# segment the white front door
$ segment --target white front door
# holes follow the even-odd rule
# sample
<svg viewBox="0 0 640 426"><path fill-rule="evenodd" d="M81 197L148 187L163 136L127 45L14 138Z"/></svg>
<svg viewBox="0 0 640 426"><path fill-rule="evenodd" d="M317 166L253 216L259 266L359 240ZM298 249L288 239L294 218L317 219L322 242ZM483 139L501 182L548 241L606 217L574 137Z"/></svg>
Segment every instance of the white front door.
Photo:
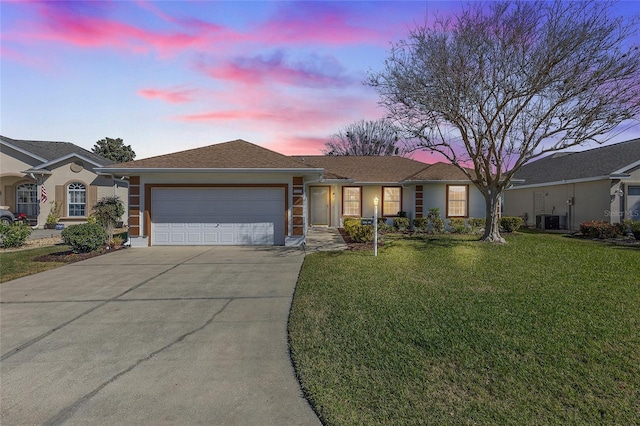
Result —
<svg viewBox="0 0 640 426"><path fill-rule="evenodd" d="M312 186L310 189L310 208L311 214L310 221L311 225L322 225L326 226L330 225L330 186Z"/></svg>
<svg viewBox="0 0 640 426"><path fill-rule="evenodd" d="M250 187L192 188L153 188L151 196L151 245L285 245L285 205L283 188L256 188Z"/></svg>

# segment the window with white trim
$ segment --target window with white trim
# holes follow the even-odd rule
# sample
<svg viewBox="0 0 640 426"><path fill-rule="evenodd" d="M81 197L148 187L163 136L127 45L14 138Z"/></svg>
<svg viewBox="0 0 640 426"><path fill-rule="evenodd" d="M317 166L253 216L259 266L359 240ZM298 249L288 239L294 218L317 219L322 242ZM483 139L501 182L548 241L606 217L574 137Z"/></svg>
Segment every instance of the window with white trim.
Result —
<svg viewBox="0 0 640 426"><path fill-rule="evenodd" d="M24 213L28 216L38 216L38 203L37 188L36 184L26 183L27 184L22 184L16 187L16 213Z"/></svg>
<svg viewBox="0 0 640 426"><path fill-rule="evenodd" d="M396 216L402 209L402 187L382 187L382 216Z"/></svg>
<svg viewBox="0 0 640 426"><path fill-rule="evenodd" d="M447 185L447 208L446 217L468 217L469 191L469 185Z"/></svg>
<svg viewBox="0 0 640 426"><path fill-rule="evenodd" d="M73 182L68 185L67 189L68 217L86 217L86 187L84 184L77 182Z"/></svg>
<svg viewBox="0 0 640 426"><path fill-rule="evenodd" d="M343 216L347 216L360 217L362 213L361 212L361 187L342 187L342 194Z"/></svg>

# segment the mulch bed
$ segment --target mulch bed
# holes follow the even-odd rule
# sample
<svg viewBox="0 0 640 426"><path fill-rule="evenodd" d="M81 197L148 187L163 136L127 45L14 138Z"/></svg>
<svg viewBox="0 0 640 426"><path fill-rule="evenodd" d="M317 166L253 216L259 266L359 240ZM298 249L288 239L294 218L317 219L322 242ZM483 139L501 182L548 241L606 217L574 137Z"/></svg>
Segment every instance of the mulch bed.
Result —
<svg viewBox="0 0 640 426"><path fill-rule="evenodd" d="M72 263L84 260L113 252L119 250L123 249L125 247L115 248L108 248L104 247L100 249L92 252L86 253L73 253L73 251L69 250L57 252L37 257L32 260L42 262L53 262Z"/></svg>
<svg viewBox="0 0 640 426"><path fill-rule="evenodd" d="M373 251L374 246L373 242L363 243L354 241L344 229L345 228L338 228L339 232L343 239L349 250L354 251L366 250ZM378 247L381 247L383 245L379 237L378 242Z"/></svg>

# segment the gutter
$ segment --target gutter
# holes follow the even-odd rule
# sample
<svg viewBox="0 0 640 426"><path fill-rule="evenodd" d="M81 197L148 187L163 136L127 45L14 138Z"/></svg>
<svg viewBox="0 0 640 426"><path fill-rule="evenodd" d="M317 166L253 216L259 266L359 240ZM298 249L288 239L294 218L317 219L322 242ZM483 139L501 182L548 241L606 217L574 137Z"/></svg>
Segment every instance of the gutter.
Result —
<svg viewBox="0 0 640 426"><path fill-rule="evenodd" d="M586 178L571 179L559 181L538 183L523 185L511 186L505 190L524 189L542 187L561 185L567 184L582 183L604 180L620 179L625 178L630 176L623 176L623 177L611 175L604 175L606 176L601 176Z"/></svg>
<svg viewBox="0 0 640 426"><path fill-rule="evenodd" d="M321 168L306 168L302 169L298 168L116 168L102 167L95 170L109 174L113 173L122 174L159 173L299 173L303 174L318 173L322 174L325 170Z"/></svg>

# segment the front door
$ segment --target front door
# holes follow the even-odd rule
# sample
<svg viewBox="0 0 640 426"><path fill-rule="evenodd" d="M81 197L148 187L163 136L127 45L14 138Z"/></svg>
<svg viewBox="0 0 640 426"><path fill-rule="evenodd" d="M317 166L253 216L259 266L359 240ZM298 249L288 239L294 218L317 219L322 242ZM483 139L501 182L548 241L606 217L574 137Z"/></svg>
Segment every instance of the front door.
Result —
<svg viewBox="0 0 640 426"><path fill-rule="evenodd" d="M310 189L310 222L312 226L317 225L322 225L326 226L330 225L330 186L312 186Z"/></svg>

